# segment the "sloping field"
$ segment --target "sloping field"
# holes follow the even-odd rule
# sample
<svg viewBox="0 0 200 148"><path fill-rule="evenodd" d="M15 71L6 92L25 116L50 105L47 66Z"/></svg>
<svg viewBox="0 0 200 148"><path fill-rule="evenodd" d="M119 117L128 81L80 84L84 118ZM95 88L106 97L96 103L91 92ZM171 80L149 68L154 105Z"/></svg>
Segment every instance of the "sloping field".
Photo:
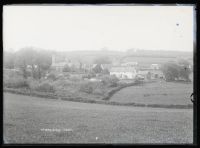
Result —
<svg viewBox="0 0 200 148"><path fill-rule="evenodd" d="M190 84L186 83L171 82L159 81L161 82L146 83L142 85L129 87L123 89L118 92L111 97L110 101L121 102L131 103L132 102L136 103L149 104L157 104L172 105L170 104L177 105L184 105L193 104L190 100L190 96L193 91L193 85L191 82Z"/></svg>
<svg viewBox="0 0 200 148"><path fill-rule="evenodd" d="M39 98L6 93L4 93L4 131L3 135L6 143L134 143L193 143L193 113L192 109L165 109L155 108L114 106L106 105L81 103L50 99Z"/></svg>

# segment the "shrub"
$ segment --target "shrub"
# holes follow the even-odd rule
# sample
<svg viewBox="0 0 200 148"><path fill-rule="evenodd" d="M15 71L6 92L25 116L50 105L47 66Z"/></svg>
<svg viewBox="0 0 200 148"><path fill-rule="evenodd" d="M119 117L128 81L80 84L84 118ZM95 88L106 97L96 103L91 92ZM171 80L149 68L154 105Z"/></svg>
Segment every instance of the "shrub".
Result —
<svg viewBox="0 0 200 148"><path fill-rule="evenodd" d="M42 82L44 83L40 83L39 85L36 85L34 89L37 91L46 92L55 92L55 90L53 86L54 85L52 85L47 82Z"/></svg>
<svg viewBox="0 0 200 148"><path fill-rule="evenodd" d="M93 91L93 87L91 82L85 82L87 83L82 83L80 86L80 91L91 94Z"/></svg>
<svg viewBox="0 0 200 148"><path fill-rule="evenodd" d="M56 75L54 73L50 73L47 77L47 79L56 80Z"/></svg>
<svg viewBox="0 0 200 148"><path fill-rule="evenodd" d="M70 67L67 65L65 65L63 69L63 72L71 72L72 71Z"/></svg>
<svg viewBox="0 0 200 148"><path fill-rule="evenodd" d="M110 86L111 87L116 87L119 80L117 77L113 76L103 76L101 79L103 84L106 85Z"/></svg>
<svg viewBox="0 0 200 148"><path fill-rule="evenodd" d="M28 79L29 87L31 90L35 90L36 87L39 86L39 81L36 80L32 78L30 78Z"/></svg>
<svg viewBox="0 0 200 148"><path fill-rule="evenodd" d="M110 74L109 70L107 69L103 69L102 74Z"/></svg>
<svg viewBox="0 0 200 148"><path fill-rule="evenodd" d="M29 88L29 84L27 80L22 78L9 78L8 80L8 78L4 80L4 87L13 88Z"/></svg>
<svg viewBox="0 0 200 148"><path fill-rule="evenodd" d="M56 88L60 88L58 89L63 88L72 87L73 83L72 81L68 80L57 80L52 83L52 85Z"/></svg>
<svg viewBox="0 0 200 148"><path fill-rule="evenodd" d="M75 75L71 75L70 80L75 81L80 81L82 78L82 76Z"/></svg>
<svg viewBox="0 0 200 148"><path fill-rule="evenodd" d="M100 88L97 88L93 90L93 94L98 95L104 95L105 92L103 88L102 87L98 87Z"/></svg>
<svg viewBox="0 0 200 148"><path fill-rule="evenodd" d="M88 79L92 78L96 76L94 72L89 72L91 73L85 74L81 77L84 78L88 78Z"/></svg>

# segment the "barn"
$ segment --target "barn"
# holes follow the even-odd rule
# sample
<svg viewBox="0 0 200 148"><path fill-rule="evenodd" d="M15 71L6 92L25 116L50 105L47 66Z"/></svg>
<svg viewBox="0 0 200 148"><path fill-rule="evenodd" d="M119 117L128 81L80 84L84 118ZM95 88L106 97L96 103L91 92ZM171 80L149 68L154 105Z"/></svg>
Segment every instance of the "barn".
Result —
<svg viewBox="0 0 200 148"><path fill-rule="evenodd" d="M133 67L125 67L119 66L121 67L112 67L110 70L110 75L113 75L120 79L134 79L136 76L137 72L135 68Z"/></svg>

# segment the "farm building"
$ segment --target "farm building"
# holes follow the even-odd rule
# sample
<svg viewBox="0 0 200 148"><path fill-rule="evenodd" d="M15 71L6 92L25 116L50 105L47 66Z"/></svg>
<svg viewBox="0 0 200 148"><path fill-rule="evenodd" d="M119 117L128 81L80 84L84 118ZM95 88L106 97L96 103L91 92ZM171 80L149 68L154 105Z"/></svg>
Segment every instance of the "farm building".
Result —
<svg viewBox="0 0 200 148"><path fill-rule="evenodd" d="M54 67L56 71L58 71L62 72L63 69L66 64L68 64L68 59L60 56L60 57L53 55L52 58L52 65L51 65L53 69Z"/></svg>
<svg viewBox="0 0 200 148"><path fill-rule="evenodd" d="M127 63L122 63L121 66L137 66L138 64L138 62L125 62Z"/></svg>
<svg viewBox="0 0 200 148"><path fill-rule="evenodd" d="M144 80L148 80L152 79L152 73L150 71L146 70L139 70L137 73L136 77L146 79Z"/></svg>
<svg viewBox="0 0 200 148"><path fill-rule="evenodd" d="M163 72L159 69L156 69L151 67L149 68L140 68L139 72L138 71L138 75L140 73L143 73L144 76L145 72L147 75L148 71L151 75L150 78L153 79L164 78L164 76Z"/></svg>
<svg viewBox="0 0 200 148"><path fill-rule="evenodd" d="M153 78L156 78L154 79L159 78L164 78L164 75L162 71L157 69L158 70L151 70L151 71Z"/></svg>
<svg viewBox="0 0 200 148"><path fill-rule="evenodd" d="M121 67L112 67L110 70L110 75L115 75L117 78L122 79L134 79L136 76L137 72L135 67L123 67L119 66Z"/></svg>
<svg viewBox="0 0 200 148"><path fill-rule="evenodd" d="M160 68L159 64L151 64L150 68L153 69L157 70L158 69Z"/></svg>
<svg viewBox="0 0 200 148"><path fill-rule="evenodd" d="M52 58L52 68L55 68L56 71L62 72L64 67L67 65L70 67L79 68L77 69L82 68L83 68L83 64L78 61L74 60L73 61L68 59L69 58L67 58L63 56L57 56L53 55Z"/></svg>
<svg viewBox="0 0 200 148"><path fill-rule="evenodd" d="M112 64L102 64L102 69L105 69L110 70L112 68Z"/></svg>

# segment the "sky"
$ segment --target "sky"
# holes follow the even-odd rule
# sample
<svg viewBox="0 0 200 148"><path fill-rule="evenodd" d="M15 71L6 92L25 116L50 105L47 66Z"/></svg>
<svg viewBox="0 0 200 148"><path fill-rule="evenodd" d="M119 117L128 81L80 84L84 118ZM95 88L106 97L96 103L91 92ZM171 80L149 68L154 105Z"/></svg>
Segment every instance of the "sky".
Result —
<svg viewBox="0 0 200 148"><path fill-rule="evenodd" d="M50 5L46 6L38 5L34 6L18 5L8 5L3 7L3 44L4 50L15 51L25 47L35 47L49 49L59 51L88 50L99 50L103 48L108 50L125 51L133 48L138 49L157 50L193 51L194 21L193 6L115 6L103 6L86 5L82 6L72 5L60 5L54 6Z"/></svg>

